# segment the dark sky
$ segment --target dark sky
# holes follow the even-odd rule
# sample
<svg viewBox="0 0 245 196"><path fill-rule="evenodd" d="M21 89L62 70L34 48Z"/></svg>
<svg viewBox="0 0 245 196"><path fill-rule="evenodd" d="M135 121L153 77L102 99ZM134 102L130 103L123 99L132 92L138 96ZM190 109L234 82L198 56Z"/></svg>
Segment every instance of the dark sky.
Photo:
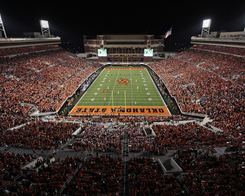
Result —
<svg viewBox="0 0 245 196"><path fill-rule="evenodd" d="M67 40L79 41L83 35L110 34L164 34L172 25L173 29L172 37L168 39L170 44L184 45L189 42L191 35L196 35L200 33L202 20L208 18L212 18L212 30L234 31L243 29L245 25L245 0L241 1L232 0L228 1L209 0L191 1L184 0L180 1L172 0L162 0L156 1L150 0L132 1L124 0L103 0L98 1L94 0L83 0L75 1L69 0L51 1L44 1L4 0L0 3L0 12L3 18L7 32L10 37L22 36L23 32L30 31L40 31L39 22L40 18L49 20L52 33L59 36Z"/></svg>

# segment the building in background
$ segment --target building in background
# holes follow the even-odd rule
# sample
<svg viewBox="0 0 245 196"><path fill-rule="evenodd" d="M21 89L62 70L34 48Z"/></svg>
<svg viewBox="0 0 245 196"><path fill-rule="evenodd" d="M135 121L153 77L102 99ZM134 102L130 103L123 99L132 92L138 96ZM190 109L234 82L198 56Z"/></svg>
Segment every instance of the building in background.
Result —
<svg viewBox="0 0 245 196"><path fill-rule="evenodd" d="M164 55L164 37L159 37L152 35L98 35L95 37L90 38L85 36L84 39L84 49L87 56L98 56L100 60L110 61L123 62L138 62L149 61L155 57L160 57Z"/></svg>

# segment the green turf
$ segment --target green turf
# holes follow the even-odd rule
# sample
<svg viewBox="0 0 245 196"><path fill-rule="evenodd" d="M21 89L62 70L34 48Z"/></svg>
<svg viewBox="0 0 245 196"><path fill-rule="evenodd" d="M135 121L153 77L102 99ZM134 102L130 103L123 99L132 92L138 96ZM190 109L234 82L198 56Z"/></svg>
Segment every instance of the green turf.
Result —
<svg viewBox="0 0 245 196"><path fill-rule="evenodd" d="M164 102L159 93L151 77L146 68L142 70L121 70L115 69L113 70L109 68L117 68L117 67L108 67L104 69L96 79L77 103L77 106L165 106ZM120 84L118 81L121 79L128 79L128 84ZM119 69L123 67L118 67Z"/></svg>

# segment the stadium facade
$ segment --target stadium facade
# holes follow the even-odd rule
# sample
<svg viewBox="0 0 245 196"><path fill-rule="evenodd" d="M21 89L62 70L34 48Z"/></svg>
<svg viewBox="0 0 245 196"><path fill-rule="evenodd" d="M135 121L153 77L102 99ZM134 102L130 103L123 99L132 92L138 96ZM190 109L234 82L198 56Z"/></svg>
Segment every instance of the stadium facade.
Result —
<svg viewBox="0 0 245 196"><path fill-rule="evenodd" d="M100 60L114 62L134 62L132 61L140 62L152 60L153 57L160 57L164 55L164 38L160 36L148 35L97 35L95 38L84 37L84 46L85 52L89 56L97 56L98 50L102 48L107 51L107 57L100 57ZM153 56L146 56L144 55L145 49L153 49Z"/></svg>

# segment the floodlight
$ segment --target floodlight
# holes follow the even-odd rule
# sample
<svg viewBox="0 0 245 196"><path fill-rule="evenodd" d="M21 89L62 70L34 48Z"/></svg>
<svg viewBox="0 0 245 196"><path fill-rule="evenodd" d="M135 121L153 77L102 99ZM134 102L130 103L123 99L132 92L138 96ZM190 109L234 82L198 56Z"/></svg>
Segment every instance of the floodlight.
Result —
<svg viewBox="0 0 245 196"><path fill-rule="evenodd" d="M50 35L49 22L46 20L40 20L41 32L44 38L45 37L50 37Z"/></svg>
<svg viewBox="0 0 245 196"><path fill-rule="evenodd" d="M206 19L202 21L204 22L203 23L202 27L205 28L209 28L211 25L211 19Z"/></svg>
<svg viewBox="0 0 245 196"><path fill-rule="evenodd" d="M1 15L0 13L0 33L3 32L4 37L7 38L6 32L5 29Z"/></svg>
<svg viewBox="0 0 245 196"><path fill-rule="evenodd" d="M40 20L41 28L49 28L49 24L47 20Z"/></svg>

